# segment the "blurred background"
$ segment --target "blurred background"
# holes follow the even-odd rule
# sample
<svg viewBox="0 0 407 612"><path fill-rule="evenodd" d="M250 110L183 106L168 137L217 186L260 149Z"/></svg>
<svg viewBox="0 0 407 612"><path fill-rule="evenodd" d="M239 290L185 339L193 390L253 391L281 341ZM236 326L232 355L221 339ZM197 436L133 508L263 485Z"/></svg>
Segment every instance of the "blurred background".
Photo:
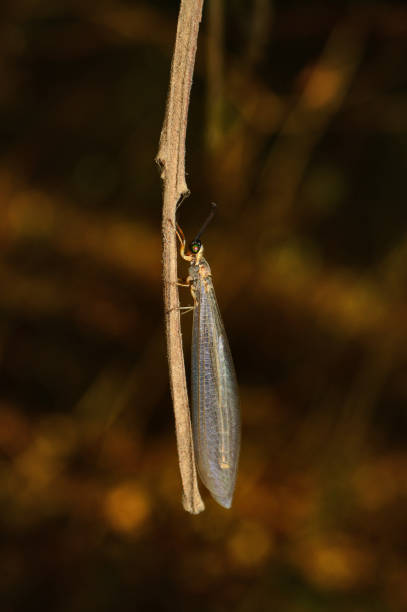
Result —
<svg viewBox="0 0 407 612"><path fill-rule="evenodd" d="M0 285L0 519L2 547L0 558L1 609L5 612L48 610L65 612L187 609L201 611L378 612L407 610L407 453L405 444L407 389L407 212L405 196L407 149L407 8L403 2L205 1L191 104L187 148L188 183L193 195L180 208L180 222L190 239L208 213L210 200L218 203L218 214L203 237L240 382L243 422L242 454L234 503L230 512L220 508L201 487L208 508L196 517L183 512L164 338L161 275L161 184L154 162L162 123L179 3L174 0L60 0L2 0L0 28ZM191 314L183 317L186 356L189 363ZM190 304L189 291L181 290L183 304Z"/></svg>

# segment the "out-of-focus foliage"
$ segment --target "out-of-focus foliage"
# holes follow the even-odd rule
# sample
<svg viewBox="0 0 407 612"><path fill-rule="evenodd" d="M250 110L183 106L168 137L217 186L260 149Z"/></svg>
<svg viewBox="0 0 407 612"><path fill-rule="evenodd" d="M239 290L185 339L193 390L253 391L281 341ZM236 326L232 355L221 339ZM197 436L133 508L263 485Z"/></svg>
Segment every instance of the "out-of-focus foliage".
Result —
<svg viewBox="0 0 407 612"><path fill-rule="evenodd" d="M242 396L243 430L241 464L233 509L226 511L207 498L207 512L193 518L182 510L163 333L160 267L160 184L154 162L164 109L178 2L3 0L0 27L0 280L0 407L1 609L7 612L42 610L62 611L161 610L325 612L387 612L407 609L407 453L405 445L407 389L407 209L405 203L405 169L407 157L407 11L403 4L386 2L310 3L263 0L206 3L191 104L187 162L192 197L183 204L179 219L190 237L205 217L211 200L218 202L218 217L205 234L205 246L235 359ZM191 320L184 317L187 356Z"/></svg>

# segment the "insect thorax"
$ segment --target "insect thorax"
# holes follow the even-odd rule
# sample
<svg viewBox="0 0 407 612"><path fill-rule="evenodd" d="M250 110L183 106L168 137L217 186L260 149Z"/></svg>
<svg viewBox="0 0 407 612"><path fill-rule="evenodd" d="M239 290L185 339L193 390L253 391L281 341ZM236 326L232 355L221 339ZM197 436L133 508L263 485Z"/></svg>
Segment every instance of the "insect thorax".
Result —
<svg viewBox="0 0 407 612"><path fill-rule="evenodd" d="M209 265L205 259L202 256L198 264L191 264L189 268L189 275L193 281L197 281L199 279L204 279L211 276L211 270Z"/></svg>

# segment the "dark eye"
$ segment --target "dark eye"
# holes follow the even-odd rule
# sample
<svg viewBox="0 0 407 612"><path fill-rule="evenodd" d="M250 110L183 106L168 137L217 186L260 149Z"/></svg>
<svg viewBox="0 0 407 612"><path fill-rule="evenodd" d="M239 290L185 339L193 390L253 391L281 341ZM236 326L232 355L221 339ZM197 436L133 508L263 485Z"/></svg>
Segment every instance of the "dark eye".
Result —
<svg viewBox="0 0 407 612"><path fill-rule="evenodd" d="M190 249L193 254L197 254L200 251L202 244L200 240L194 240L190 245Z"/></svg>

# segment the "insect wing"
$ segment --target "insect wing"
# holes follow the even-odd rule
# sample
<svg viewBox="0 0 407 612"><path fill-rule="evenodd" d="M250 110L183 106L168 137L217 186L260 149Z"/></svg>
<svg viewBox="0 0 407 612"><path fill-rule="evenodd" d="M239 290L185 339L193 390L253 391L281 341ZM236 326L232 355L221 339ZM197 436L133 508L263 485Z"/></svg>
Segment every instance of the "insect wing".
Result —
<svg viewBox="0 0 407 612"><path fill-rule="evenodd" d="M231 506L236 477L240 443L240 417L237 385L233 362L210 276L203 277L197 273L194 284L197 303L193 318L192 355L192 416L195 451L198 469L201 479L219 504L227 508Z"/></svg>

